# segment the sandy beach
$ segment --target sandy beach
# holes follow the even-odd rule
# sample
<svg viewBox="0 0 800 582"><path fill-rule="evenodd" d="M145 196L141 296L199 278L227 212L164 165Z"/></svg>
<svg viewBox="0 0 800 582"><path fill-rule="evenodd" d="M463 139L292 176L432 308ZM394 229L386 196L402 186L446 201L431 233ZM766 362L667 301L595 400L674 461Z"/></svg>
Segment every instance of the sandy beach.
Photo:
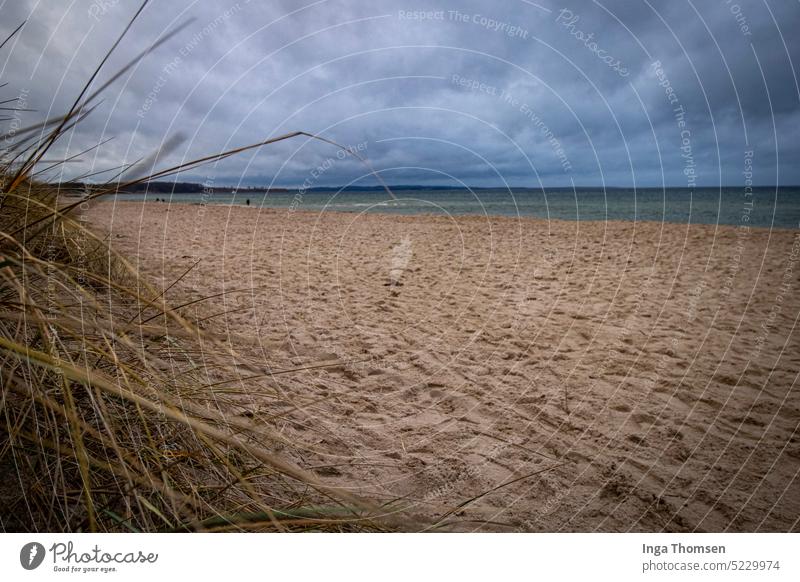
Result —
<svg viewBox="0 0 800 582"><path fill-rule="evenodd" d="M796 231L652 223L546 221L531 219L292 212L239 207L102 202L89 210L89 221L159 289L165 289L198 263L164 294L173 307L211 296L180 309L183 315L224 338L240 353L239 381L207 389L238 398L230 411L275 426L305 452L292 452L294 462L355 493L400 507L422 522L432 523L451 512L443 529L494 531L800 531L800 400L797 395L800 337L795 325L800 311L800 234ZM197 355L206 366L221 361L217 352ZM210 366L209 384L229 377ZM264 378L265 372L307 368Z"/></svg>

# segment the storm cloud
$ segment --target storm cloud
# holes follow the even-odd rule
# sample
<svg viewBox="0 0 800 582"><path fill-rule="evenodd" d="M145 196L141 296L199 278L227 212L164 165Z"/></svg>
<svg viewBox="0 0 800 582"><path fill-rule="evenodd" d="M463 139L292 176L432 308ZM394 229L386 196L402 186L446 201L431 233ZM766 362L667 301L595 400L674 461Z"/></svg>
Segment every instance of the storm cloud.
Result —
<svg viewBox="0 0 800 582"><path fill-rule="evenodd" d="M315 2L226 0L221 2L152 0L95 81L98 87L141 50L189 19L189 24L110 87L99 107L53 150L52 157L69 156L109 138L114 139L49 176L64 179L146 159L162 167L300 129L361 150L388 183L487 186L505 185L710 186L743 184L746 159L752 158L754 184L800 184L800 152L796 135L800 122L800 89L797 78L800 14L797 2L678 1L669 3L617 1L437 1L411 2L320 0ZM67 110L138 6L121 0L72 1L29 0L0 3L0 34L5 36L24 20L25 26L0 52L2 99L16 99L36 112L14 112L3 127L19 127ZM375 183L363 164L323 143L299 137L180 175L180 179L229 185L320 186ZM154 157L167 143L177 147Z"/></svg>

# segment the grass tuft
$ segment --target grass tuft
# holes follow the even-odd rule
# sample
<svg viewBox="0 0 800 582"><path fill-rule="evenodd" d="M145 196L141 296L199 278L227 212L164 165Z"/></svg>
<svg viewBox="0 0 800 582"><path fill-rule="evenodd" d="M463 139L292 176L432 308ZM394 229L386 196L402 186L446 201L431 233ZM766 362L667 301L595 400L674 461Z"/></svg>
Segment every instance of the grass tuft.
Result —
<svg viewBox="0 0 800 582"><path fill-rule="evenodd" d="M89 94L89 86L125 33L121 35L65 115L5 135L0 166L0 472L5 476L0 487L0 531L182 531L243 529L264 531L384 529L372 504L327 484L288 459L293 445L266 423L256 423L226 411L224 397L209 398L200 388L208 383L208 371L189 356L209 346L224 352L224 343L181 317L108 243L85 226L81 215L92 198L117 191L120 187L168 175L298 135L326 141L301 131L203 158L129 181L96 185L76 201L62 185L39 181L39 174L71 159L54 162L43 159L51 146L90 114L100 90ZM151 51L151 46L124 68L123 72ZM246 381L230 370L237 382Z"/></svg>

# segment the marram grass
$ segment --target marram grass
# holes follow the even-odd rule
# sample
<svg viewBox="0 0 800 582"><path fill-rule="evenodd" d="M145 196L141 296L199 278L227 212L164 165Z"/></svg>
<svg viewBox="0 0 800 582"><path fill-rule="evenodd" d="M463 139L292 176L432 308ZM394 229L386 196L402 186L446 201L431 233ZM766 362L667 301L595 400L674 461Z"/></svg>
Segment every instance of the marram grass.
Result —
<svg viewBox="0 0 800 582"><path fill-rule="evenodd" d="M274 530L319 528L344 529L379 527L370 520L371 504L319 481L314 475L272 452L292 445L269 426L224 412L224 397L211 402L197 388L206 382L204 371L186 354L202 346L215 345L215 338L193 326L165 304L123 259L111 253L106 243L68 215L53 216L32 240L15 226L53 214L56 197L51 186L22 181L14 191L2 193L0 255L0 468L4 477L0 497L0 513L5 531L177 531L239 527ZM169 343L170 365L166 365L151 346Z"/></svg>
<svg viewBox="0 0 800 582"><path fill-rule="evenodd" d="M3 135L4 148L0 150L0 481L0 531L179 531L244 529L262 531L359 531L392 528L373 504L327 484L275 451L291 450L292 444L270 426L226 413L224 395L210 399L197 387L207 384L206 370L190 358L201 349L229 350L225 345L179 315L130 265L80 220L82 206L101 194L114 192L127 184L163 177L252 148L300 135L320 139L300 131L125 181L125 165L115 181L97 185L81 200L65 199L62 185L39 181L42 170L55 166L43 158L55 143L90 113L101 90L164 41L163 37L95 92L88 92L107 54L69 111L65 115ZM164 360L157 346L168 347L169 363ZM242 381L231 368L231 379Z"/></svg>

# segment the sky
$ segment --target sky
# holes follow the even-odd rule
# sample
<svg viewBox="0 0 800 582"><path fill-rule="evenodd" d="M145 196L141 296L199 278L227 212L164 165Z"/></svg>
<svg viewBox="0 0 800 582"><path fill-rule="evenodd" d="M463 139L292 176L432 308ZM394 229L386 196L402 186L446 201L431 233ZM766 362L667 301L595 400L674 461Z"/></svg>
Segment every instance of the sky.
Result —
<svg viewBox="0 0 800 582"><path fill-rule="evenodd" d="M295 131L309 132L353 149L368 163L323 142L300 136L181 174L178 179L222 186L303 187L374 184L373 168L389 184L495 187L563 187L576 186L697 187L800 184L800 87L795 66L800 64L800 4L794 0L677 0L669 3L652 0L355 1L151 0L94 80L97 88L143 50L178 26L187 25L104 91L101 104L47 155L51 160L73 155L102 142L100 147L43 175L60 181L97 171L96 181L115 175L113 168L138 161L155 170ZM139 6L129 0L0 0L0 38L26 22L0 52L0 97L34 112L11 112L0 124L7 145L17 129L68 109Z"/></svg>

